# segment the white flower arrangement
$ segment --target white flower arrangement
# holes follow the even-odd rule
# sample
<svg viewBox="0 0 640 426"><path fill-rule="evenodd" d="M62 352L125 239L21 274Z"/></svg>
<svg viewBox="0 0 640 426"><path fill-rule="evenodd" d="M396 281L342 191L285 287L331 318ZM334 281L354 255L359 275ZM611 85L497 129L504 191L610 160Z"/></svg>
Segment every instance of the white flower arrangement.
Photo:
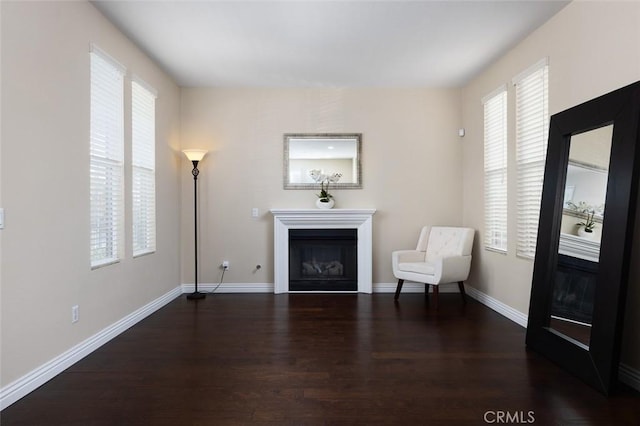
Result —
<svg viewBox="0 0 640 426"><path fill-rule="evenodd" d="M329 192L329 187L330 183L337 183L342 176L342 173L324 174L320 171L322 170L314 169L309 172L310 177L317 183L320 183L321 187L321 190L319 194L316 194L321 202L329 202L333 197Z"/></svg>
<svg viewBox="0 0 640 426"><path fill-rule="evenodd" d="M576 203L570 201L566 203L570 209L580 214L584 219L584 221L577 223L576 226L584 227L585 232L592 233L594 229L596 224L594 218L596 213L604 211L604 206L599 206L595 207L583 201Z"/></svg>

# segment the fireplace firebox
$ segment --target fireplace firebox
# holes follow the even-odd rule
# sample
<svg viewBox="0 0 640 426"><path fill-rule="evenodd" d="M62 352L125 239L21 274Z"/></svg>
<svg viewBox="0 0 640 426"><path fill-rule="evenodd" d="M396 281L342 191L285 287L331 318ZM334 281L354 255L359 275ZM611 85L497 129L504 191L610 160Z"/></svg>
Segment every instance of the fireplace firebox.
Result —
<svg viewBox="0 0 640 426"><path fill-rule="evenodd" d="M358 291L357 229L289 229L289 291Z"/></svg>

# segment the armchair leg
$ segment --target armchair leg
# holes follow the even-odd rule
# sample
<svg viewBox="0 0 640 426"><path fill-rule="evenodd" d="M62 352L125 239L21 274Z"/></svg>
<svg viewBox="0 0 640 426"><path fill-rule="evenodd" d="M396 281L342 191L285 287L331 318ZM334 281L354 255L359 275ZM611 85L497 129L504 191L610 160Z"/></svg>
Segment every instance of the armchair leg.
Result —
<svg viewBox="0 0 640 426"><path fill-rule="evenodd" d="M434 307L437 311L438 309L438 302L439 290L439 286L437 285L433 285L432 287L433 289L433 293Z"/></svg>
<svg viewBox="0 0 640 426"><path fill-rule="evenodd" d="M403 279L399 279L395 293L394 300L398 300L400 294L404 281Z"/></svg>
<svg viewBox="0 0 640 426"><path fill-rule="evenodd" d="M466 304L466 295L464 287L464 283L461 281L459 281L458 284L460 291L460 293L462 297L463 303Z"/></svg>

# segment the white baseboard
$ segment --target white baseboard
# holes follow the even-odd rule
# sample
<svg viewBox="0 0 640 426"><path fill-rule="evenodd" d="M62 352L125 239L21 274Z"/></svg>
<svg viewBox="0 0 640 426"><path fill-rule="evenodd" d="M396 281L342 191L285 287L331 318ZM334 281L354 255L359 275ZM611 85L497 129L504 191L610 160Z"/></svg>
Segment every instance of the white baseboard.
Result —
<svg viewBox="0 0 640 426"><path fill-rule="evenodd" d="M216 283L198 283L198 292L209 293L273 293L274 291L274 283L223 283L219 285ZM182 293L190 293L194 292L195 288L194 284L181 284Z"/></svg>
<svg viewBox="0 0 640 426"><path fill-rule="evenodd" d="M525 328L527 327L528 319L528 315L521 312L498 300L481 292L473 287L465 286L466 292L469 296L486 306Z"/></svg>
<svg viewBox="0 0 640 426"><path fill-rule="evenodd" d="M198 290L205 293L274 293L274 283L222 283L218 288L218 284L212 283L198 283ZM373 283L373 293L394 293L396 289L397 283ZM425 289L424 284L420 283L406 282L403 286L402 293L424 293ZM459 292L457 284L451 284L441 285L440 293ZM182 293L192 293L195 289L194 284L181 284Z"/></svg>
<svg viewBox="0 0 640 426"><path fill-rule="evenodd" d="M7 407L45 383L100 347L176 298L180 296L181 292L180 286L163 295L85 340L13 382L0 389L0 410Z"/></svg>
<svg viewBox="0 0 640 426"><path fill-rule="evenodd" d="M402 288L401 293L425 293L425 284L421 283L411 282L405 282ZM395 293L397 287L397 283L373 283L373 293ZM457 282L452 284L444 284L440 286L439 293L455 293L459 292Z"/></svg>

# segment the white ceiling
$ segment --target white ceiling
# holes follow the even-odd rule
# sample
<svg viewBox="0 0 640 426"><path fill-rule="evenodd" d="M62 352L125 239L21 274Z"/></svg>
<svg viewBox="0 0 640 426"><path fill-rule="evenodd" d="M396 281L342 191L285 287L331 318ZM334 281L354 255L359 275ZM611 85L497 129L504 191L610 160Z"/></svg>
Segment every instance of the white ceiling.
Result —
<svg viewBox="0 0 640 426"><path fill-rule="evenodd" d="M565 1L334 1L132 1L93 1L96 7L169 73L182 86L337 87L454 87L463 85L565 6Z"/></svg>

